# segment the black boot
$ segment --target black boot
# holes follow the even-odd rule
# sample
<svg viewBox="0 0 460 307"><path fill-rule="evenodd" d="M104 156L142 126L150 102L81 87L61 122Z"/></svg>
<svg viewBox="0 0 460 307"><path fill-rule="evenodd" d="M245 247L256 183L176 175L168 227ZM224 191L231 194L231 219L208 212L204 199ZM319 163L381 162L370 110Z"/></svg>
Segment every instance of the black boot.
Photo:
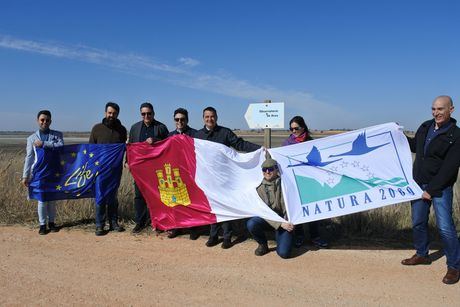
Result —
<svg viewBox="0 0 460 307"><path fill-rule="evenodd" d="M40 225L39 232L37 232L41 235L45 235L47 234L46 225Z"/></svg>

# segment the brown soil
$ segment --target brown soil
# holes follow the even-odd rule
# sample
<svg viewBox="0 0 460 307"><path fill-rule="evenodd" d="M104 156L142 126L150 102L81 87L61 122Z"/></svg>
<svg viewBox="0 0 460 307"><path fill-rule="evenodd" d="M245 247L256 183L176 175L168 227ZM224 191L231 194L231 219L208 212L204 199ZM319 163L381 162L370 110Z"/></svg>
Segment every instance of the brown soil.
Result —
<svg viewBox="0 0 460 307"><path fill-rule="evenodd" d="M289 260L280 259L274 252L262 257L256 257L253 253L257 243L248 240L228 250L223 250L218 246L211 248L204 247L205 237L192 242L185 236L169 240L163 235L132 235L128 232L97 237L91 232L75 229L63 229L58 233L39 236L36 230L18 226L0 226L0 305L161 305L250 305L254 306L311 305L458 305L460 298L459 284L447 286L440 282L445 272L445 257L440 258L430 266L405 267L400 264L401 259L412 254L410 250L330 250L309 251Z"/></svg>

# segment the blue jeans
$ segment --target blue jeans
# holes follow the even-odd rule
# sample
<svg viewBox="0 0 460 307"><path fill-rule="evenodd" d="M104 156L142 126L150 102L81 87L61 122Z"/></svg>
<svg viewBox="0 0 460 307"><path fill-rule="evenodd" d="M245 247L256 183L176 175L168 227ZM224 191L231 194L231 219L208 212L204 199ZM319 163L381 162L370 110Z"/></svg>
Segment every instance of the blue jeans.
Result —
<svg viewBox="0 0 460 307"><path fill-rule="evenodd" d="M55 201L48 201L46 202L38 201L38 209L39 223L41 226L46 225L46 220L48 217L48 223L54 223L56 214L56 208Z"/></svg>
<svg viewBox="0 0 460 307"><path fill-rule="evenodd" d="M294 235L293 232L289 232L282 228L276 230L269 224L263 219L259 217L251 217L247 222L247 228L256 242L260 244L267 244L267 240L266 238L265 231L275 231L277 245L276 250L277 253L280 257L285 259L290 257L292 248L292 244Z"/></svg>
<svg viewBox="0 0 460 307"><path fill-rule="evenodd" d="M431 203L433 203L437 226L443 243L444 252L446 256L448 268L460 269L460 245L452 215L452 206L453 192L452 187L447 187L442 192L441 197L432 197L432 201L420 199L411 202L411 206L414 244L417 255L422 256L428 256L429 248L428 222ZM424 190L427 186L422 184L421 188Z"/></svg>
<svg viewBox="0 0 460 307"><path fill-rule="evenodd" d="M106 212L107 212L109 223L113 224L117 224L118 222L118 199L115 194L115 196L109 198L105 200L100 203L96 203L96 227L103 227L105 226L106 218Z"/></svg>

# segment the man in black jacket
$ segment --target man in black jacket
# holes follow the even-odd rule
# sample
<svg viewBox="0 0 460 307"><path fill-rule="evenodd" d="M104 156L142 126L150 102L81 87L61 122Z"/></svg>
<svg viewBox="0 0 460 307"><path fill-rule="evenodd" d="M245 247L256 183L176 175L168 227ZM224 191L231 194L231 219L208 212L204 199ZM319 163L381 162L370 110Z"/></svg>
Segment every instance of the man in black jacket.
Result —
<svg viewBox="0 0 460 307"><path fill-rule="evenodd" d="M89 143L96 144L102 144L125 143L127 139L127 131L126 129L117 118L120 110L119 105L113 102L108 102L105 107L105 116L101 123L96 124L92 129L89 140ZM115 191L114 195L100 204L96 203L96 228L95 235L100 236L105 234L104 230L106 217L106 210L109 221L109 230L121 232L125 229L118 224L118 204L117 191Z"/></svg>
<svg viewBox="0 0 460 307"><path fill-rule="evenodd" d="M183 108L179 108L174 111L173 117L175 124L176 129L169 133L168 137L175 135L185 134L191 137L194 137L197 130L188 126L189 119L187 110ZM198 239L199 235L196 227L189 228L190 236L190 240L194 240ZM174 238L181 234L181 229L171 229L168 233L168 238Z"/></svg>
<svg viewBox="0 0 460 307"><path fill-rule="evenodd" d="M430 206L432 202L436 218L436 224L443 242L444 250L447 260L447 272L442 281L447 284L453 284L458 282L460 274L460 245L452 215L453 185L456 181L460 164L460 129L456 124L456 120L450 117L454 107L450 96L439 96L433 101L432 108L433 119L425 122L419 127L414 138L408 138L411 149L416 155L413 170L414 179L423 190L422 198L411 203L414 245L417 253L411 257L402 261L403 265L431 264L431 260L428 256L429 250L428 222Z"/></svg>
<svg viewBox="0 0 460 307"><path fill-rule="evenodd" d="M247 152L251 152L260 148L262 146L243 140L242 138L238 137L228 128L217 125L217 111L212 107L208 107L203 110L204 127L196 132L195 137L199 139L207 140L225 145L233 148L238 151ZM232 247L231 239L232 231L231 222L221 222L223 223L212 224L210 230L210 235L208 241L206 242L206 246L211 247L218 244L218 231L221 226L223 230L223 239L222 248L226 249Z"/></svg>
<svg viewBox="0 0 460 307"><path fill-rule="evenodd" d="M188 111L183 108L179 108L174 111L174 120L176 129L173 131L169 132L169 136L181 134L184 134L193 137L197 131L196 129L191 128L188 124L189 119L188 116Z"/></svg>
<svg viewBox="0 0 460 307"><path fill-rule="evenodd" d="M140 109L142 120L134 124L131 128L129 134L129 143L140 142L145 142L151 145L158 141L165 139L169 134L167 127L162 123L154 119L154 110L152 104L146 102L141 104ZM135 207L135 220L136 224L132 232L137 233L141 232L148 224L149 218L149 212L144 198L136 183L134 183L135 193L134 205Z"/></svg>

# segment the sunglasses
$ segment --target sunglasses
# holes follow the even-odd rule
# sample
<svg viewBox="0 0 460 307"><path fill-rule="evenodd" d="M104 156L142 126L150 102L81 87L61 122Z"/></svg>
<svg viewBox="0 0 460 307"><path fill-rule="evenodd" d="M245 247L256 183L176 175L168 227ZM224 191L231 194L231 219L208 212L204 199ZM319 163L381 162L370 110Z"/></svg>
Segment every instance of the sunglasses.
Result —
<svg viewBox="0 0 460 307"><path fill-rule="evenodd" d="M49 119L40 119L40 122L46 122L47 123L52 121Z"/></svg>
<svg viewBox="0 0 460 307"><path fill-rule="evenodd" d="M291 126L290 131L298 131L302 129L302 127L292 127Z"/></svg>
<svg viewBox="0 0 460 307"><path fill-rule="evenodd" d="M262 167L262 172L268 172L270 173L276 170L278 168L274 167L264 167L263 169Z"/></svg>
<svg viewBox="0 0 460 307"><path fill-rule="evenodd" d="M142 112L141 115L144 116L151 116L152 114L152 112Z"/></svg>
<svg viewBox="0 0 460 307"><path fill-rule="evenodd" d="M177 122L182 121L180 122L185 122L186 120L186 118L175 118L173 119Z"/></svg>

